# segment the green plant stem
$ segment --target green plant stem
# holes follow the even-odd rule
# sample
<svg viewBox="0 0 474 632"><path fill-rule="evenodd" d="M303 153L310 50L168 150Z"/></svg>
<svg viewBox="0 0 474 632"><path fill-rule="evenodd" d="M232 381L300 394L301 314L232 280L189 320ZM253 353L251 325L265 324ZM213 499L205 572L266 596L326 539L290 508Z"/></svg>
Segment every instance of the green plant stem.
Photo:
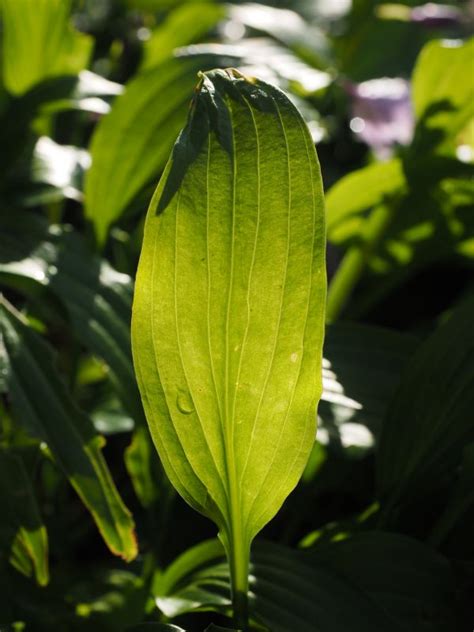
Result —
<svg viewBox="0 0 474 632"><path fill-rule="evenodd" d="M248 629L248 583L249 565L250 549L243 537L241 531L241 525L239 525L237 532L233 532L230 544L229 559L231 580L232 602L233 607L234 623L237 629L245 631ZM238 526L234 524L233 527Z"/></svg>
<svg viewBox="0 0 474 632"><path fill-rule="evenodd" d="M375 247L385 233L392 220L396 206L393 202L375 208L365 223L361 236L361 242L348 249L338 269L329 286L327 299L326 316L328 322L332 322L338 319L346 305L354 288L359 280Z"/></svg>

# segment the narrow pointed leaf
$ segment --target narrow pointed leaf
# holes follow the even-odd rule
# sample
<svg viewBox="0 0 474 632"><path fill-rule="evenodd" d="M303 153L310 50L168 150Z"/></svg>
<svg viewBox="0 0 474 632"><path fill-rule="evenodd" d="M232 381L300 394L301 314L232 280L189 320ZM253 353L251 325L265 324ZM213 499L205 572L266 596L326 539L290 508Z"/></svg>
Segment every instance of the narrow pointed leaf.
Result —
<svg viewBox="0 0 474 632"><path fill-rule="evenodd" d="M213 71L202 76L186 128L180 135L148 213L136 287L132 327L132 345L139 384L151 431L166 470L175 487L191 505L218 523L225 542L234 536L248 546L255 534L273 517L301 475L315 437L315 409L321 393L321 365L325 293L323 197L319 167L311 138L299 113L281 91L258 80L248 80L235 71Z"/></svg>
<svg viewBox="0 0 474 632"><path fill-rule="evenodd" d="M3 299L0 305L0 354L6 366L6 386L16 420L23 425L29 433L47 444L53 456L92 515L106 543L112 551L128 560L136 556L136 543L131 515L123 503L113 481L101 451L101 438L95 434L91 421L75 406L54 368L52 354L47 344L25 324Z"/></svg>

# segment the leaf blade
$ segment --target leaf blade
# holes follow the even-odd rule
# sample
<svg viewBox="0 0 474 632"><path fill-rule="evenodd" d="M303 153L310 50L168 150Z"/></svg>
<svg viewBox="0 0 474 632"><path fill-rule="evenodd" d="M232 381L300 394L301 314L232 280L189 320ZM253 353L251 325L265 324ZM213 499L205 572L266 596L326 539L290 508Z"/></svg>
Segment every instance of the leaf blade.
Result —
<svg viewBox="0 0 474 632"><path fill-rule="evenodd" d="M214 71L203 76L187 127L179 138L149 210L137 280L132 322L132 344L138 380L152 434L171 480L188 502L216 522L225 536L236 511L240 516L248 543L277 510L299 478L314 439L316 402L319 398L325 288L324 271L324 222L319 167L310 136L295 108L280 91L257 80L248 81L235 72ZM274 491L270 501L264 490L268 487Z"/></svg>

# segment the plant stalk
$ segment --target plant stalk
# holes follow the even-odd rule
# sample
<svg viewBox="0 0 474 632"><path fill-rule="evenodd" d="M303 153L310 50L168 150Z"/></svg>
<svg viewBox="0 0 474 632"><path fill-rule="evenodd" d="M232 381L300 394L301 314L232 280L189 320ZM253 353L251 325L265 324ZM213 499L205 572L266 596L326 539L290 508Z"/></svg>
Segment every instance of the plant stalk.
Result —
<svg viewBox="0 0 474 632"><path fill-rule="evenodd" d="M233 533L230 543L229 560L230 565L231 587L234 622L235 627L239 630L248 631L248 584L250 549L239 530Z"/></svg>

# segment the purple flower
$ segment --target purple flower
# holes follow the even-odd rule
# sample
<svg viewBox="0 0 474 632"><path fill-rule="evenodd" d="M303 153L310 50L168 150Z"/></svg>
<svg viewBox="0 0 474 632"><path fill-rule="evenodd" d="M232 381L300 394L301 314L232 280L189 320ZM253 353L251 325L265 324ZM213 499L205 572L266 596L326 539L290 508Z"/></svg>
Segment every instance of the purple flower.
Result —
<svg viewBox="0 0 474 632"><path fill-rule="evenodd" d="M432 3L428 3L411 8L402 4L382 4L375 8L375 13L379 18L389 20L397 20L415 23L427 28L446 28L459 26L463 21L463 13L459 8L452 6Z"/></svg>
<svg viewBox="0 0 474 632"><path fill-rule="evenodd" d="M406 80L399 78L380 78L358 84L347 82L345 88L352 99L350 128L363 141L371 147L378 158L383 159L389 158L396 144L406 145L410 143L413 135L414 120L411 102L409 84Z"/></svg>
<svg viewBox="0 0 474 632"><path fill-rule="evenodd" d="M454 26L458 26L461 22L462 13L459 9L453 6L436 4L432 3L429 3L412 8L410 16L412 22L420 24L425 27L430 28L444 28Z"/></svg>

